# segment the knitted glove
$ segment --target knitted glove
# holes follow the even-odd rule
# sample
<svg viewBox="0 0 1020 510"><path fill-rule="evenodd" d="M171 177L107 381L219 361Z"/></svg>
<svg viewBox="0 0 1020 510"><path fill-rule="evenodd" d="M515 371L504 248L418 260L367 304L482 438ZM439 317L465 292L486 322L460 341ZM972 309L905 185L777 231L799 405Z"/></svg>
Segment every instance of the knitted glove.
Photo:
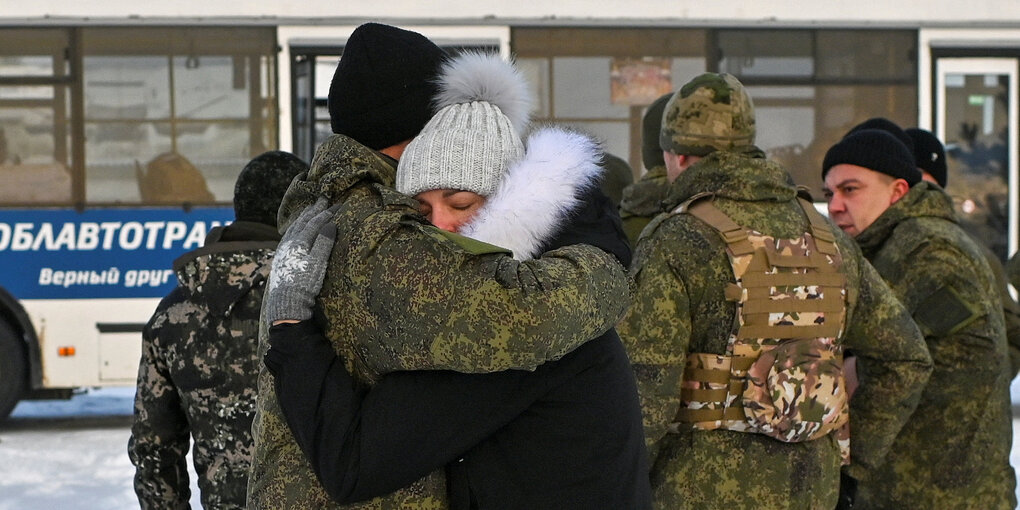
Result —
<svg viewBox="0 0 1020 510"><path fill-rule="evenodd" d="M327 208L328 201L321 197L316 203L306 208L289 227L282 238L273 261L265 302L265 316L269 326L279 320L306 320L311 318L316 296L321 288L336 235L336 227L331 218L337 207Z"/></svg>

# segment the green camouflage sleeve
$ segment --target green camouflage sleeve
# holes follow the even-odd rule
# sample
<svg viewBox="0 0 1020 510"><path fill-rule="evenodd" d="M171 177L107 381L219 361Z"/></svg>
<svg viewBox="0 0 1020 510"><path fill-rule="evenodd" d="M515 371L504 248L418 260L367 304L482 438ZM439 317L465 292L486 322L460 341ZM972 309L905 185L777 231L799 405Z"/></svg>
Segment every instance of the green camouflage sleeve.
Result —
<svg viewBox="0 0 1020 510"><path fill-rule="evenodd" d="M644 422L646 442L651 456L655 457L655 445L667 432L677 413L680 403L679 387L690 339L692 326L689 309L689 299L684 282L679 278L667 258L669 253L656 238L646 237L639 246L632 268L635 286L635 298L627 314L616 328L626 347L637 381Z"/></svg>
<svg viewBox="0 0 1020 510"><path fill-rule="evenodd" d="M539 259L519 262L503 253L470 253L444 235L426 233L432 242L423 239L420 225L412 225L378 244L372 255L372 307L388 342L373 342L364 349L384 349L388 352L368 352L367 358L381 360L380 373L399 370L441 369L477 373L517 369L531 370L547 361L558 359L583 343L604 333L619 321L631 300L627 273L612 255L588 245L574 245L548 252ZM323 292L328 295L331 286L328 280ZM327 303L341 303L336 299L326 299Z"/></svg>
<svg viewBox="0 0 1020 510"><path fill-rule="evenodd" d="M935 402L943 409L960 408L961 419L951 421L955 431L946 431L945 436L967 441L969 432L977 428L966 416L979 420L980 413L963 411L992 400L1009 360L1003 340L1004 327L999 318L1000 302L986 275L982 275L985 264L964 255L958 248L947 243L928 243L910 257L912 269L893 285L894 290L901 290L905 307L911 311L923 334L932 358L939 361L933 375L939 382L926 393L926 399ZM946 445L947 448L966 448L958 445Z"/></svg>
<svg viewBox="0 0 1020 510"><path fill-rule="evenodd" d="M1011 379L1015 377L1020 369L1020 306L1012 296L1008 288L1009 282L1003 264L992 251L979 244L993 273L997 290L1002 306L1005 324L1007 344L1010 362L1009 374Z"/></svg>
<svg viewBox="0 0 1020 510"><path fill-rule="evenodd" d="M846 472L856 479L866 479L869 472L880 465L898 433L915 409L932 369L932 360L925 345L923 337L907 311L871 264L865 261L858 251L860 277L857 302L844 337L846 348L858 357L857 367L860 384L850 404L851 444L851 463Z"/></svg>
<svg viewBox="0 0 1020 510"><path fill-rule="evenodd" d="M188 423L177 391L170 379L168 369L159 354L154 340L156 336L148 326L143 333L142 357L140 363L134 407L134 419L128 446L129 458L135 467L134 488L142 509L168 509L189 508L190 486L186 462L190 439Z"/></svg>
<svg viewBox="0 0 1020 510"><path fill-rule="evenodd" d="M1018 252L1013 254L1007 261L1004 267L1005 274L1008 281L1018 290L1020 290L1020 252Z"/></svg>
<svg viewBox="0 0 1020 510"><path fill-rule="evenodd" d="M1004 306L1003 310L1006 327L1007 340L1010 363L1010 380L1016 377L1020 370L1020 306L1007 295L1004 299Z"/></svg>

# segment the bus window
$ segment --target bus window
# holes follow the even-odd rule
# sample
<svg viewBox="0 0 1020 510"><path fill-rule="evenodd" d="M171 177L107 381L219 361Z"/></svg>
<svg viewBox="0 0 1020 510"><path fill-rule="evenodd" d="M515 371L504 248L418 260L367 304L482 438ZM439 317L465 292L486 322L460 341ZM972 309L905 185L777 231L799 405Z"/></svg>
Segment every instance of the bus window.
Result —
<svg viewBox="0 0 1020 510"><path fill-rule="evenodd" d="M70 202L72 194L71 162L67 126L68 106L67 65L64 55L69 42L68 32L64 30L46 29L0 29L0 74L6 82L0 86L0 183L0 206L16 202L39 203Z"/></svg>
<svg viewBox="0 0 1020 510"><path fill-rule="evenodd" d="M234 181L239 170L250 158L275 146L275 135L267 136L275 94L271 92L268 67L273 60L251 51L236 53L239 48L219 47L212 43L189 46L184 54L162 55L128 54L108 46L100 33L88 39L101 51L115 54L85 56L83 69L85 101L86 157L85 181L86 201L93 203L222 203L231 201ZM156 157L174 154L189 161L187 167L198 172L209 194L163 195L140 179L139 167L155 164Z"/></svg>
<svg viewBox="0 0 1020 510"><path fill-rule="evenodd" d="M0 177L3 183L0 187L0 205L13 202L52 203L68 203L71 198L71 172L68 163L66 150L59 150L67 141L56 138L67 131L55 129L56 117L54 107L39 104L55 102L54 86L20 86L16 87L0 87L0 103L12 104L12 108L0 109Z"/></svg>
<svg viewBox="0 0 1020 510"><path fill-rule="evenodd" d="M201 246L210 230L233 220L232 197L235 178L250 158L277 147L276 48L275 29L246 27L89 27L57 29L0 29L0 237L0 266L17 269L0 273L0 374L15 374L15 379L0 377L0 420L26 391L31 395L80 387L132 384L137 376L142 330L157 304L177 283L171 264L176 257Z"/></svg>

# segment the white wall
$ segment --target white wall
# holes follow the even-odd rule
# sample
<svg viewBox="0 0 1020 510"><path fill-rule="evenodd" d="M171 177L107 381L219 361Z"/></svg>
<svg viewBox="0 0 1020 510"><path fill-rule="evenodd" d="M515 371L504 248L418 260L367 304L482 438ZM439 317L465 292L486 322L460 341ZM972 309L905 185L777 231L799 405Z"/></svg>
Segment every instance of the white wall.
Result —
<svg viewBox="0 0 1020 510"><path fill-rule="evenodd" d="M728 22L778 21L806 24L823 23L900 23L915 25L931 22L966 23L986 22L1007 24L1020 22L1020 3L1016 0L906 0L864 3L844 0L821 2L814 0L763 1L759 0L733 0L725 2L710 2L703 0L559 0L552 2L493 0L455 0L433 1L403 0L308 0L294 1L238 0L231 2L211 2L207 0L144 1L132 0L96 0L85 2L69 2L65 0L37 0L30 2L3 0L0 10L0 20L13 18L14 22L45 18L47 23L61 23L61 18L122 19L137 15L144 18L181 17L236 17L245 18L278 17L302 19L298 24L313 23L322 18L350 18L353 23L373 19L420 24L447 23L452 20L516 19L545 20L556 23L587 22L605 20L627 23L629 19L641 24L671 24L701 20L718 20Z"/></svg>

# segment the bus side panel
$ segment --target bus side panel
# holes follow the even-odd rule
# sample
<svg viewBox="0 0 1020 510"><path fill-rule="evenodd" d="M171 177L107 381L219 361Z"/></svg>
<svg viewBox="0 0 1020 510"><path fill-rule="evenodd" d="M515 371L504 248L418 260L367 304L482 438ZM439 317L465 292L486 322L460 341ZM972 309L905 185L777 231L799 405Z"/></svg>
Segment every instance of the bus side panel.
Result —
<svg viewBox="0 0 1020 510"><path fill-rule="evenodd" d="M0 267L17 269L0 273L0 284L26 311L39 344L43 389L132 383L136 379L140 348L140 333L161 298L178 283L171 266L175 259L186 252L202 246L209 231L232 220L233 210L229 207L176 208L162 207L91 208L81 212L68 209L0 209Z"/></svg>
<svg viewBox="0 0 1020 510"><path fill-rule="evenodd" d="M135 299L41 300L26 300L22 302L33 322L39 339L43 371L43 388L53 388L133 384L136 378L141 349L141 330L160 300L155 298Z"/></svg>

